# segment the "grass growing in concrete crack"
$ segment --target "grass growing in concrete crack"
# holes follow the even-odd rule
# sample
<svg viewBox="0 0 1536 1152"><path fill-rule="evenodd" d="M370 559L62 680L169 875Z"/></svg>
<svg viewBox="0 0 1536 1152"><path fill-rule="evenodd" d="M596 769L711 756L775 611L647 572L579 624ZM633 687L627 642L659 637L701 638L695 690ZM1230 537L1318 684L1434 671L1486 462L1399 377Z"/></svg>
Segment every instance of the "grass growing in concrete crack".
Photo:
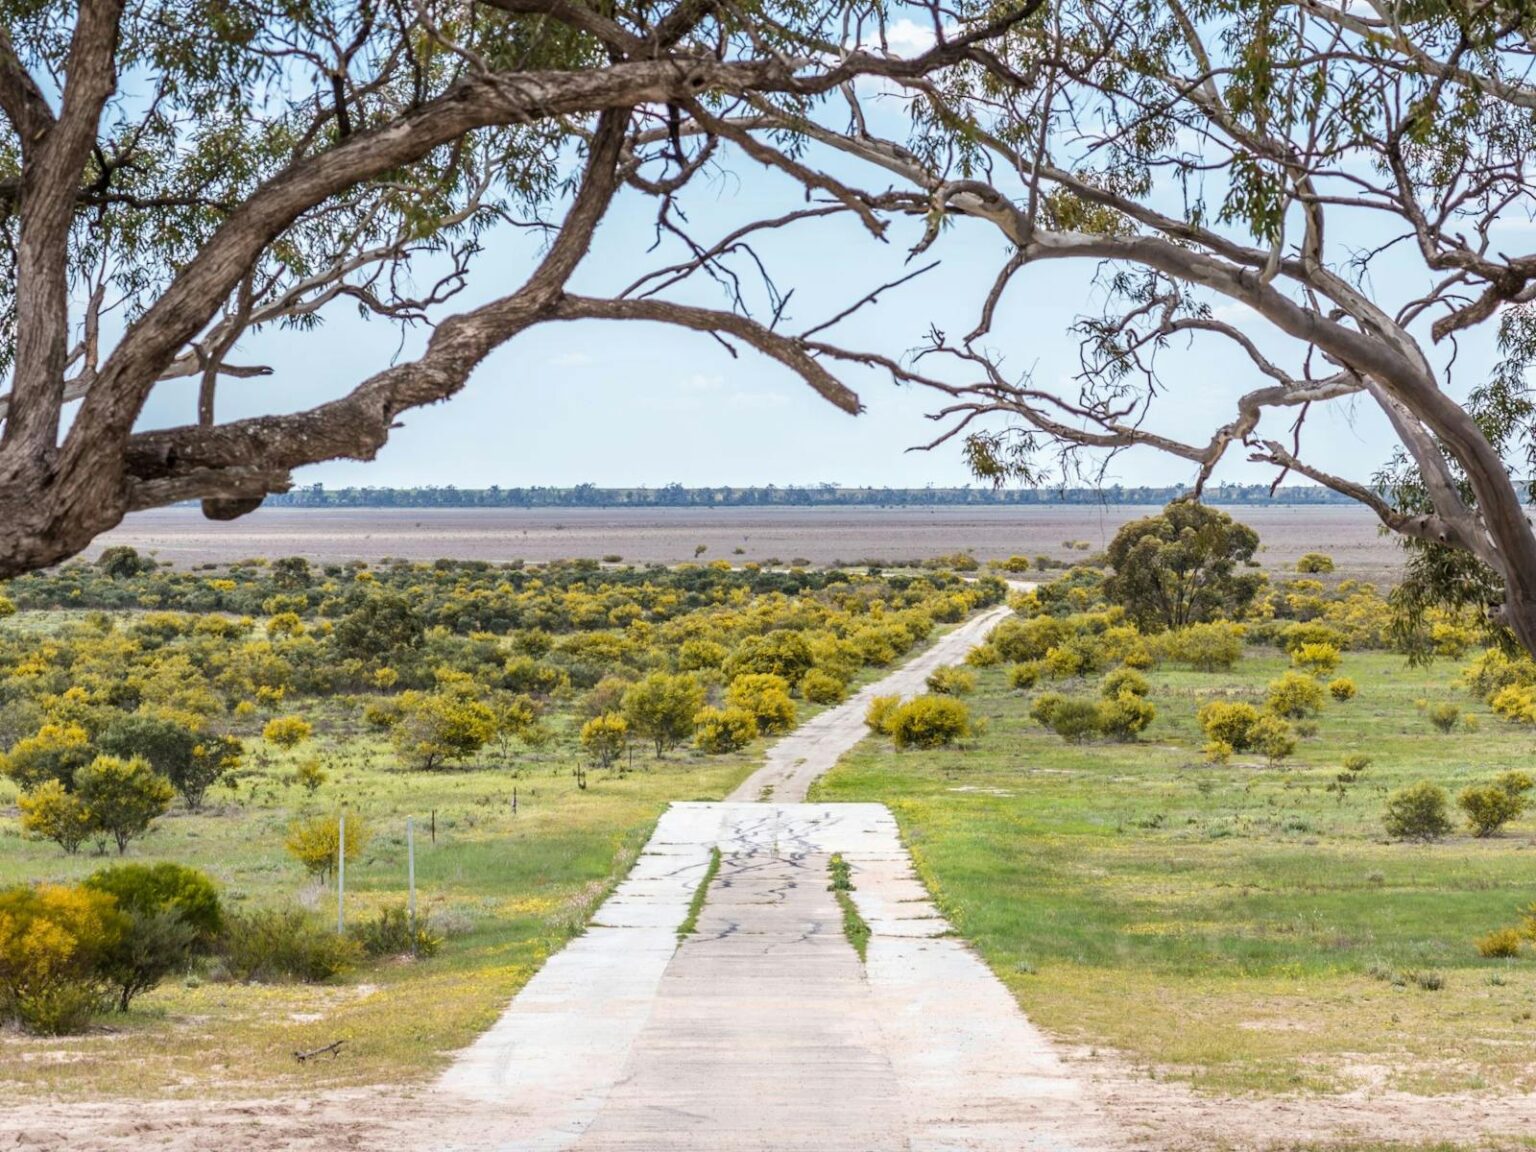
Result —
<svg viewBox="0 0 1536 1152"><path fill-rule="evenodd" d="M844 933L863 963L872 931L859 912L851 894L854 889L850 866L841 853L831 855L829 866L831 881L828 889L833 892L842 911Z"/></svg>
<svg viewBox="0 0 1536 1152"><path fill-rule="evenodd" d="M706 901L708 890L718 873L722 857L719 847L712 847L710 858L706 871L691 900L687 915L676 931L679 943L697 931L697 921Z"/></svg>

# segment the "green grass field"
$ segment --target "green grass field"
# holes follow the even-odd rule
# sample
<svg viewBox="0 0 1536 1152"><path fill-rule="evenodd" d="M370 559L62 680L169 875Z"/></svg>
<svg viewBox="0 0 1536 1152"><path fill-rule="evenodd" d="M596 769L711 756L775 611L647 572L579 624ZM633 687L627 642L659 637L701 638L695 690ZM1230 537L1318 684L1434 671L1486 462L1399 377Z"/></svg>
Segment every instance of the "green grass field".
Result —
<svg viewBox="0 0 1536 1152"><path fill-rule="evenodd" d="M1390 790L1425 777L1455 791L1504 769L1536 765L1531 729L1505 724L1460 690L1456 664L1413 670L1391 655L1347 653L1342 670L1361 686L1357 700L1327 705L1311 738L1279 769L1244 755L1224 767L1203 764L1195 711L1210 697L1255 695L1286 666L1282 653L1253 649L1234 673L1151 672L1158 717L1139 743L1069 745L1026 717L1032 693L1009 692L1004 668L986 669L972 709L990 725L970 749L895 753L884 739L869 738L812 793L820 801L887 801L942 907L1038 1023L1066 1041L1117 1050L1137 1064L1214 1091L1338 1091L1369 1083L1416 1092L1536 1088L1536 950L1514 960L1481 960L1474 938L1512 923L1536 897L1536 821L1530 813L1494 839L1476 840L1462 832L1430 846L1387 842L1379 818ZM1450 699L1475 717L1476 730L1436 731L1415 704ZM1346 753L1368 754L1373 765L1344 792L1329 789Z"/></svg>
<svg viewBox="0 0 1536 1152"><path fill-rule="evenodd" d="M195 976L170 980L80 1037L42 1038L9 1033L0 1047L0 1092L70 1097L248 1095L366 1083L406 1083L429 1076L490 1023L548 955L581 929L614 880L627 870L668 801L720 798L754 766L761 749L705 759L680 748L659 761L637 749L632 773L588 771L586 790L578 789L569 754L501 769L425 773L397 770L383 744L337 719L327 734L289 759L261 752L251 757L235 791L216 787L205 815L175 810L126 857L138 861L170 860L206 869L232 907L305 903L334 918L335 892L312 883L282 847L288 826L298 815L331 812L339 801L366 818L374 834L361 862L348 867L348 919L406 898L405 818L415 816L419 905L453 930L435 959L368 964L342 980L323 985L226 983ZM53 844L21 838L11 784L0 795L0 883L76 879L110 861L88 853L68 858ZM319 752L332 776L313 799L286 780L294 759ZM345 1039L345 1058L297 1064L292 1052L316 1048ZM516 786L520 809L514 817L508 803ZM436 842L429 831L436 810Z"/></svg>

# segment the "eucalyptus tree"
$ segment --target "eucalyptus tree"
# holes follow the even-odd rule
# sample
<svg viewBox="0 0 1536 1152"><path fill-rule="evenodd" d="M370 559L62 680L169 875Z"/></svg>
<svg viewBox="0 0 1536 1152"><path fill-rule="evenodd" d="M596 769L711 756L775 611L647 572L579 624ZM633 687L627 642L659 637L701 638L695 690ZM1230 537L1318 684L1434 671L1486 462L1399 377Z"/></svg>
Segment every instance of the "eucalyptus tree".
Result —
<svg viewBox="0 0 1536 1152"><path fill-rule="evenodd" d="M424 0L5 0L0 7L0 577L68 558L131 511L196 498L211 518L237 517L289 483L291 469L330 458L372 458L402 412L452 396L489 352L537 323L590 317L668 322L757 348L787 365L835 404L856 411L859 402L796 340L744 315L643 297L593 300L565 290L621 188L663 203L711 162L720 138L684 128L692 109L750 97L784 97L803 113L862 78L914 79L962 59L1041 2L1005 6L928 51L902 57L886 48L880 6L855 0L826 1ZM304 336L339 306L395 324L430 324L424 350L299 411L220 421L220 384L267 373L238 355L241 338L264 328ZM516 289L467 305L465 292L501 233L520 228L542 233L543 254ZM197 423L171 428L142 427L146 402L159 383L177 379L197 382Z"/></svg>
<svg viewBox="0 0 1536 1152"><path fill-rule="evenodd" d="M731 115L700 115L699 128L752 134L762 155L775 131L857 158L874 174L845 176L835 195L882 218L907 213L927 222L917 251L942 255L955 223L981 224L997 236L998 264L977 281L977 321L966 335L910 333L906 349L850 350L825 331L807 345L821 358L874 365L943 395L937 443L961 443L979 475L1031 479L1051 465L1084 468L1126 449L1151 449L1188 462L1195 495L1231 452L1333 488L1366 506L1415 553L1405 605L1492 600L1494 628L1536 653L1536 537L1526 516L1534 420L1525 377L1536 352L1536 254L1528 226L1536 205L1529 164L1536 137L1536 9L1495 0L1058 0L941 72L896 80L916 129L889 133L862 90L850 91L849 132L837 132L778 93L746 93ZM1081 370L1063 384L1008 373L993 332L1009 325L1008 291L1022 275L1069 260L1097 269L1100 302L1080 318ZM1374 483L1359 483L1342 463L1309 453L1307 419L1322 407L1364 404L1381 410L1401 449ZM1251 381L1226 410L1205 414L1179 397L1186 380L1166 372L1169 345L1221 341L1250 365ZM1469 340L1501 348L1499 368L1484 379L1455 376L1456 349Z"/></svg>

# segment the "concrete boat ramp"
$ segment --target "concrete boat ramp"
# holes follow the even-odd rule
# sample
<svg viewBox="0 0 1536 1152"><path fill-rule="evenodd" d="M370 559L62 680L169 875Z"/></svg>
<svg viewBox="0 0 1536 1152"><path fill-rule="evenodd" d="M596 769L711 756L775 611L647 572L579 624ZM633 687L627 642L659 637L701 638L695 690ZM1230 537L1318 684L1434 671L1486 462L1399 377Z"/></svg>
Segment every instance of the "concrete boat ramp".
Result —
<svg viewBox="0 0 1536 1152"><path fill-rule="evenodd" d="M438 1084L438 1103L462 1101L465 1111L491 1117L482 1139L455 1138L441 1148L531 1152L1010 1152L1103 1149L1117 1144L1110 1127L1003 986L953 932L916 876L892 815L883 805L798 803L813 780L860 740L867 697L884 692L913 693L931 668L959 660L1005 610L987 612L950 633L916 660L785 738L727 803L676 803L665 813L635 867L600 909L588 930L544 965L494 1027L463 1053ZM850 863L857 909L872 931L864 961L847 940L828 870L835 852ZM692 935L678 936L718 848L720 858Z"/></svg>

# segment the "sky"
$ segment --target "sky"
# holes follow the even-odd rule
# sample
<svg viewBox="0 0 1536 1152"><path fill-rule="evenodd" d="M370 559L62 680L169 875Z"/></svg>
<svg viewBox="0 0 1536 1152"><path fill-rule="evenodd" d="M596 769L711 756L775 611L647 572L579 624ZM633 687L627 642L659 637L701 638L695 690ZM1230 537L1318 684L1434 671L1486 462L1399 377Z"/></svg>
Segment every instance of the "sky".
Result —
<svg viewBox="0 0 1536 1152"><path fill-rule="evenodd" d="M407 413L376 461L324 463L296 474L298 484L465 487L594 484L608 486L813 484L943 486L972 483L956 441L933 451L913 451L943 428L928 418L943 398L858 368L837 371L867 406L858 418L836 410L780 365L745 347L734 358L706 335L655 325L590 321L543 325L513 340L484 362L463 392L447 403ZM899 220L882 244L849 219L831 219L775 235L760 248L781 289L794 289L782 325L792 332L827 319L871 289L937 258L940 265L834 329L843 344L901 357L920 345L931 325L958 336L968 331L1008 249L991 225L957 219L927 255L908 262L921 224ZM422 344L423 330L406 334L342 308L315 333L265 332L245 341L234 360L270 364L274 376L222 384L219 419L301 409L335 395ZM1091 263L1053 262L1027 268L1006 295L988 344L1014 374L1070 389L1079 349L1072 323L1104 300ZM1150 426L1200 442L1231 416L1234 396L1263 382L1245 358L1215 338L1170 347L1162 362L1168 393L1155 406ZM756 217L776 215L804 205L799 187L737 154L688 190L684 201L694 235L707 242ZM584 293L615 292L646 271L677 258L678 248L652 252L655 202L628 190L615 203L572 287ZM1310 415L1303 434L1304 454L1352 480L1367 480L1392 452L1391 434L1369 400L1330 404ZM538 240L507 228L493 235L457 308L514 289L538 256ZM1149 450L1135 450L1112 461L1107 482L1160 485L1193 479L1192 466ZM194 412L193 385L174 381L158 389L142 425L187 423ZM1298 350L1237 306L1219 305L1217 314L1240 325L1290 368ZM1216 480L1267 483L1274 473L1231 452ZM702 278L668 295L683 302L726 307L722 292ZM1485 369L1491 352L1472 340L1462 345L1458 374L1465 383ZM1280 413L1263 431L1288 440L1290 413ZM841 160L813 150L808 158L838 172ZM1394 281L1397 266L1390 255L1377 274ZM1163 187L1154 195L1176 209L1175 189ZM903 134L887 110L885 128ZM1354 243L1372 242L1368 227Z"/></svg>

